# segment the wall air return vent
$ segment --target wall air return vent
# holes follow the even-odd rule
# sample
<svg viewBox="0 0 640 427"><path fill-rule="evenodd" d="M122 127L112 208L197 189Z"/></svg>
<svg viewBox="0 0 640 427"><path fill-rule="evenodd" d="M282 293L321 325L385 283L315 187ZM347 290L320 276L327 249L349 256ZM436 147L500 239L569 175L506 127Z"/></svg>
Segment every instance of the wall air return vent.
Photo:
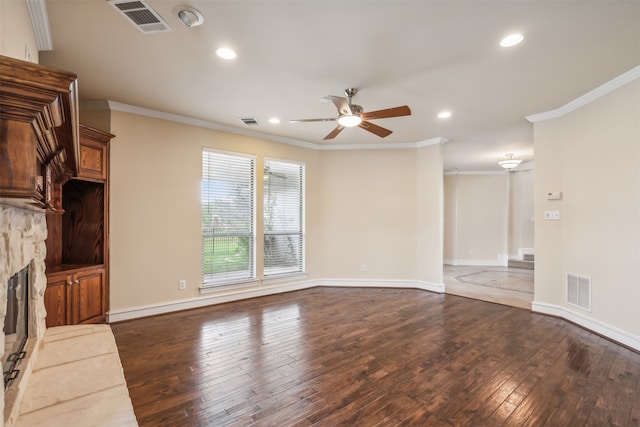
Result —
<svg viewBox="0 0 640 427"><path fill-rule="evenodd" d="M240 119L245 125L250 126L260 126L260 123L254 118L250 118L250 117L248 118L240 118Z"/></svg>
<svg viewBox="0 0 640 427"><path fill-rule="evenodd" d="M108 3L137 28L142 32L147 34L150 33L171 31L171 29L158 13L154 10L143 0L108 0Z"/></svg>
<svg viewBox="0 0 640 427"><path fill-rule="evenodd" d="M591 312L591 278L568 274L567 277L567 303L568 303Z"/></svg>

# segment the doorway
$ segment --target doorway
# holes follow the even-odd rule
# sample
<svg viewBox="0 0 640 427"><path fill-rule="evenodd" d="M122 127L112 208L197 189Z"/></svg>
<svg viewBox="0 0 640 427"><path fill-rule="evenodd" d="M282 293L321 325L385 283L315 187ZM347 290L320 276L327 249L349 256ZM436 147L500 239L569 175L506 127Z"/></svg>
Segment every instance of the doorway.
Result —
<svg viewBox="0 0 640 427"><path fill-rule="evenodd" d="M455 172L444 175L444 258L443 275L446 293L530 309L534 293L534 263L533 165L515 171L485 172Z"/></svg>

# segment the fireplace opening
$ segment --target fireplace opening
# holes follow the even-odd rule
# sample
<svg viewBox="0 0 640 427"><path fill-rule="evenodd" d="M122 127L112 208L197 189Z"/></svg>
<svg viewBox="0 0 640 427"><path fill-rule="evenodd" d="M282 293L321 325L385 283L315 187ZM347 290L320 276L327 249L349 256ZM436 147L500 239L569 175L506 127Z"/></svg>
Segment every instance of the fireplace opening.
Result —
<svg viewBox="0 0 640 427"><path fill-rule="evenodd" d="M29 267L27 266L8 280L7 301L7 309L4 326L5 338L5 349L2 361L2 365L5 390L16 378L20 372L16 367L19 361L25 357L26 353L23 349L28 338L28 307L29 277L28 273Z"/></svg>

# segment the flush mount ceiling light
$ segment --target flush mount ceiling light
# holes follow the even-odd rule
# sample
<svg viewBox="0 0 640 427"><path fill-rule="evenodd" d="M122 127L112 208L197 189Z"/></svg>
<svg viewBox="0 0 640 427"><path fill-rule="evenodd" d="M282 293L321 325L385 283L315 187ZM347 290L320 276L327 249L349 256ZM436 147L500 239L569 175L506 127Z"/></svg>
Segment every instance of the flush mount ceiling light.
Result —
<svg viewBox="0 0 640 427"><path fill-rule="evenodd" d="M189 6L182 6L177 9L177 15L180 20L188 27L194 27L202 25L204 22L204 17L201 12L194 8Z"/></svg>
<svg viewBox="0 0 640 427"><path fill-rule="evenodd" d="M216 55L221 58L227 60L232 60L236 58L237 56L236 52L232 49L227 47L221 47L216 50Z"/></svg>
<svg viewBox="0 0 640 427"><path fill-rule="evenodd" d="M516 45L523 41L524 37L523 35L518 33L514 33L507 36L503 38L500 42L500 46L505 47L511 47Z"/></svg>
<svg viewBox="0 0 640 427"><path fill-rule="evenodd" d="M280 119L276 117L273 117L269 119L269 123L274 124L278 124L280 123Z"/></svg>
<svg viewBox="0 0 640 427"><path fill-rule="evenodd" d="M509 153L505 155L505 158L498 160L498 164L502 167L506 169L512 169L516 167L520 164L522 160L517 158L515 158L513 153Z"/></svg>
<svg viewBox="0 0 640 427"><path fill-rule="evenodd" d="M437 117L441 119L446 119L451 117L452 115L453 114L449 111L440 111L442 112L438 113Z"/></svg>

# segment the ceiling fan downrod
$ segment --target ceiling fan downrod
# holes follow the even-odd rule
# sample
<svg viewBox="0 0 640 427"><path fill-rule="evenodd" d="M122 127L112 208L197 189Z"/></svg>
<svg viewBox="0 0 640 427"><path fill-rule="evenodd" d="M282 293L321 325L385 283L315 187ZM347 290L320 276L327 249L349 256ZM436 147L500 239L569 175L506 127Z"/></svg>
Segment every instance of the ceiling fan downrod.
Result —
<svg viewBox="0 0 640 427"><path fill-rule="evenodd" d="M345 89L345 94L348 100L348 105L351 106L352 104L352 97L353 97L357 94L358 90L355 88L347 88L349 89Z"/></svg>

